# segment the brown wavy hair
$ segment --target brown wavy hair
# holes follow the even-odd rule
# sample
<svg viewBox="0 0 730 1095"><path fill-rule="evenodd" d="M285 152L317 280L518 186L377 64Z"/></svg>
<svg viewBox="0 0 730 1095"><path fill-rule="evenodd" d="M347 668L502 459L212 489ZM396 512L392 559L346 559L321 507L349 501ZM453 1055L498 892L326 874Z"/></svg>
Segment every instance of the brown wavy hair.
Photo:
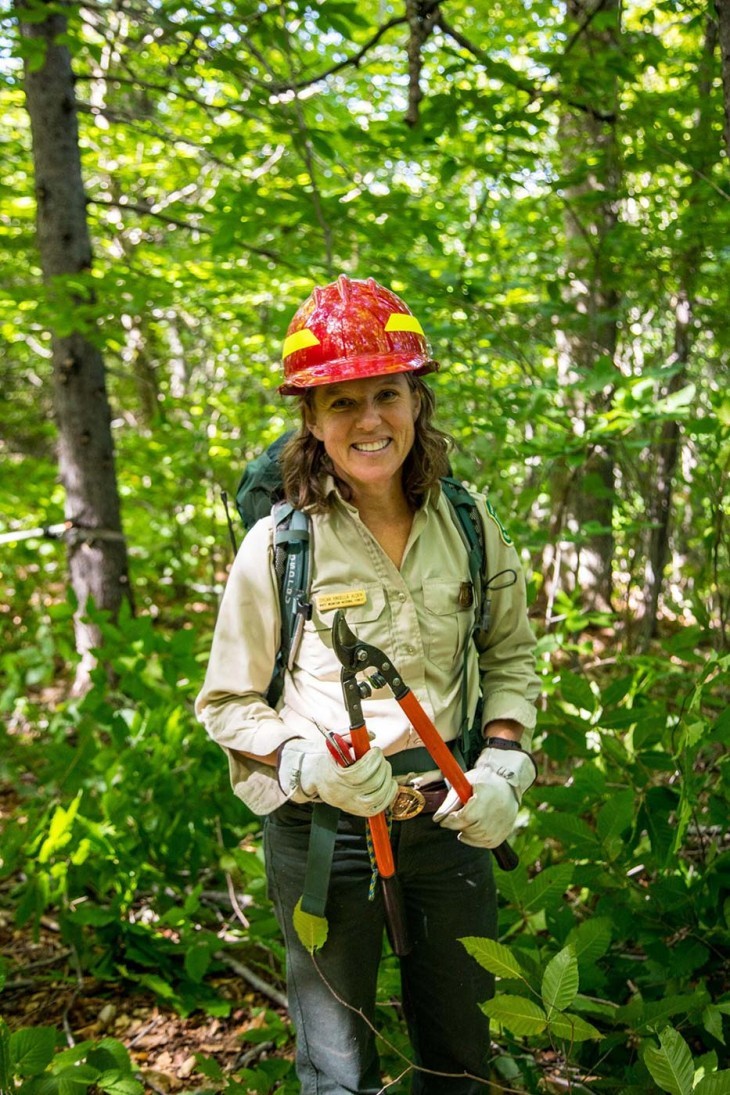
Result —
<svg viewBox="0 0 730 1095"><path fill-rule="evenodd" d="M324 477L335 474L322 442L315 438L309 428L314 406L315 389L309 387L299 398L301 421L299 428L284 447L280 458L285 498L298 509L310 508L312 512L324 513L329 509L329 503L324 491ZM421 505L426 494L449 471L448 454L453 445L453 439L432 423L436 405L433 391L420 377L407 373L406 378L411 389L420 398L420 409L414 425L415 435L414 443L403 464L403 488L409 505L414 509ZM343 497L348 500L351 495L349 486L335 476L338 487Z"/></svg>

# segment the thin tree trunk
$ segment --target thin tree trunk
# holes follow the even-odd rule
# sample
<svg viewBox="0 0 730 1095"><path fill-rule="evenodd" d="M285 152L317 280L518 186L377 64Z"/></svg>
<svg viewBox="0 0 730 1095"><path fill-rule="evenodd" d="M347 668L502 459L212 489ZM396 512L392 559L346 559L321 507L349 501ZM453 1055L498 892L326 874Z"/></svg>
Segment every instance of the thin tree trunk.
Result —
<svg viewBox="0 0 730 1095"><path fill-rule="evenodd" d="M615 358L618 296L611 256L611 234L617 223L619 168L615 131L616 81L607 74L599 97L593 88L587 95L583 89L585 74L595 69L607 49L619 49L620 17L617 0L570 0L566 10L571 46L562 71L564 83L571 88L570 99L585 99L586 111L565 113L559 127L566 177L576 180L566 187L566 215L565 302L569 307L569 318L558 334L558 371L576 437L584 434L586 419L611 404L610 368ZM554 470L551 493L563 502L554 512L543 570L552 576L547 585L560 584L572 591L579 590L586 609L605 609L611 607L613 554L614 456L606 445L592 444L579 470L566 461ZM595 387L590 381L598 369L606 372L606 384L598 394L583 395ZM607 29L594 30L591 19L599 12L613 16ZM555 565L560 554L562 575ZM556 590L547 588L549 601Z"/></svg>
<svg viewBox="0 0 730 1095"><path fill-rule="evenodd" d="M647 647L657 630L659 604L664 578L664 571L669 557L674 480L681 450L681 429L678 419L668 418L661 426L654 464L654 475L646 502L650 527L645 574L644 599L643 648ZM675 305L675 327L674 350L669 363L673 371L671 377L659 396L665 398L679 391L687 385L692 349L692 321L696 278L702 261L704 248L703 240L694 232L692 242L678 264L680 282ZM702 57L699 64L699 106L693 131L699 148L709 148L712 119L707 109L712 78L712 61L718 38L718 26L711 16L707 24ZM692 180L688 203L694 223L699 222L703 195L703 183ZM709 174L710 163L702 163L702 174Z"/></svg>
<svg viewBox="0 0 730 1095"><path fill-rule="evenodd" d="M656 449L656 457L650 492L647 498L647 510L650 526L645 572L643 639L642 645L645 650L657 629L659 601L662 588L664 571L669 555L672 495L680 448L680 428L678 420L669 418L662 424ZM691 305L683 291L675 306L675 349L671 363L682 365L672 376L662 394L666 398L685 387L690 350Z"/></svg>
<svg viewBox="0 0 730 1095"><path fill-rule="evenodd" d="M126 544L122 532L103 356L78 322L76 331L52 334L53 397L58 433L59 474L66 493L66 518L70 525L68 555L71 584L76 597L75 638L81 660L76 685L81 690L95 661L93 650L100 645L100 628L85 616L90 603L114 616L129 593ZM92 293L69 292L64 279L88 273L92 260L80 156L74 84L70 53L62 41L68 24L59 4L48 5L48 18L37 22L38 4L33 5L34 21L24 22L24 5L17 3L21 32L29 47L25 68L26 105L30 116L37 201L37 235L44 281L55 295L67 326L69 315L87 313ZM44 62L37 64L39 48Z"/></svg>

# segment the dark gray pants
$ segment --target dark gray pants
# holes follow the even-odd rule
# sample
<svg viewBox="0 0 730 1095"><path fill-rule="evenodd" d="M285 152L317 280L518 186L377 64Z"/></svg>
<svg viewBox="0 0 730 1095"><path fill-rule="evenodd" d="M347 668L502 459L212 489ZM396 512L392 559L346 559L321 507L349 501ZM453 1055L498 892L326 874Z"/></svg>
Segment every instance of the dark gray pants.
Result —
<svg viewBox="0 0 730 1095"><path fill-rule="evenodd" d="M358 1012L373 1022L384 922L379 887L373 901L368 900L371 872L363 820L342 813L339 825L327 905L329 933L325 946L312 957L301 945L292 925L293 908L302 894L311 819L311 807L286 805L265 819L264 844L270 895L286 941L289 1008L297 1033L297 1071L303 1095L374 1095L382 1089L374 1035ZM457 1073L455 1080L415 1071L411 1089L414 1095L482 1095L487 1088L462 1076L465 1072L486 1078L490 1028L479 1004L494 995L493 979L466 951L458 939L465 936L495 937L496 927L496 899L490 853L461 844L453 833L435 824L430 816L392 823L392 839L397 872L403 891L414 949L401 962L402 997L416 1064L437 1072Z"/></svg>

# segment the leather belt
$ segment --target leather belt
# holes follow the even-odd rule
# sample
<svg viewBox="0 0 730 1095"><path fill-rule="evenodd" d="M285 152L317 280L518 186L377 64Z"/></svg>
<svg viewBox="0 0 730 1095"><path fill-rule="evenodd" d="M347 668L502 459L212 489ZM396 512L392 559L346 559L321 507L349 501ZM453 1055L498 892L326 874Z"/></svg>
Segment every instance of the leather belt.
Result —
<svg viewBox="0 0 730 1095"><path fill-rule="evenodd" d="M422 814L434 814L443 803L448 793L448 789L444 781L439 781L419 788L408 785L401 786L391 808L391 815L394 821L405 821Z"/></svg>

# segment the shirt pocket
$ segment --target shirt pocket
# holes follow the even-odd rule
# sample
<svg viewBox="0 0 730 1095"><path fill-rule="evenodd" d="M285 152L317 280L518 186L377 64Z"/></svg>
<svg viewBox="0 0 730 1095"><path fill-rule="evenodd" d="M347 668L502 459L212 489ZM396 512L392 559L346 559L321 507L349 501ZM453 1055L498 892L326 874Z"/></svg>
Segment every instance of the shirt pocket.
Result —
<svg viewBox="0 0 730 1095"><path fill-rule="evenodd" d="M460 602L465 583L455 580L430 579L423 582L423 600L425 611L423 634L424 649L428 660L443 668L450 668L463 659L464 648L468 640L473 623L473 607L464 607Z"/></svg>
<svg viewBox="0 0 730 1095"><path fill-rule="evenodd" d="M317 607L317 598L319 594L335 595L339 592L345 593L350 591L352 587L341 589L329 587L312 592L312 618L305 622L300 647L296 661L300 668L322 680L339 679L342 666L333 649L332 629L336 608L321 613ZM346 622L359 639L377 646L382 646L388 642L389 628L386 618L387 599L383 587L379 585L360 585L358 590L364 590L366 597L365 603L360 605L349 605L344 608Z"/></svg>

